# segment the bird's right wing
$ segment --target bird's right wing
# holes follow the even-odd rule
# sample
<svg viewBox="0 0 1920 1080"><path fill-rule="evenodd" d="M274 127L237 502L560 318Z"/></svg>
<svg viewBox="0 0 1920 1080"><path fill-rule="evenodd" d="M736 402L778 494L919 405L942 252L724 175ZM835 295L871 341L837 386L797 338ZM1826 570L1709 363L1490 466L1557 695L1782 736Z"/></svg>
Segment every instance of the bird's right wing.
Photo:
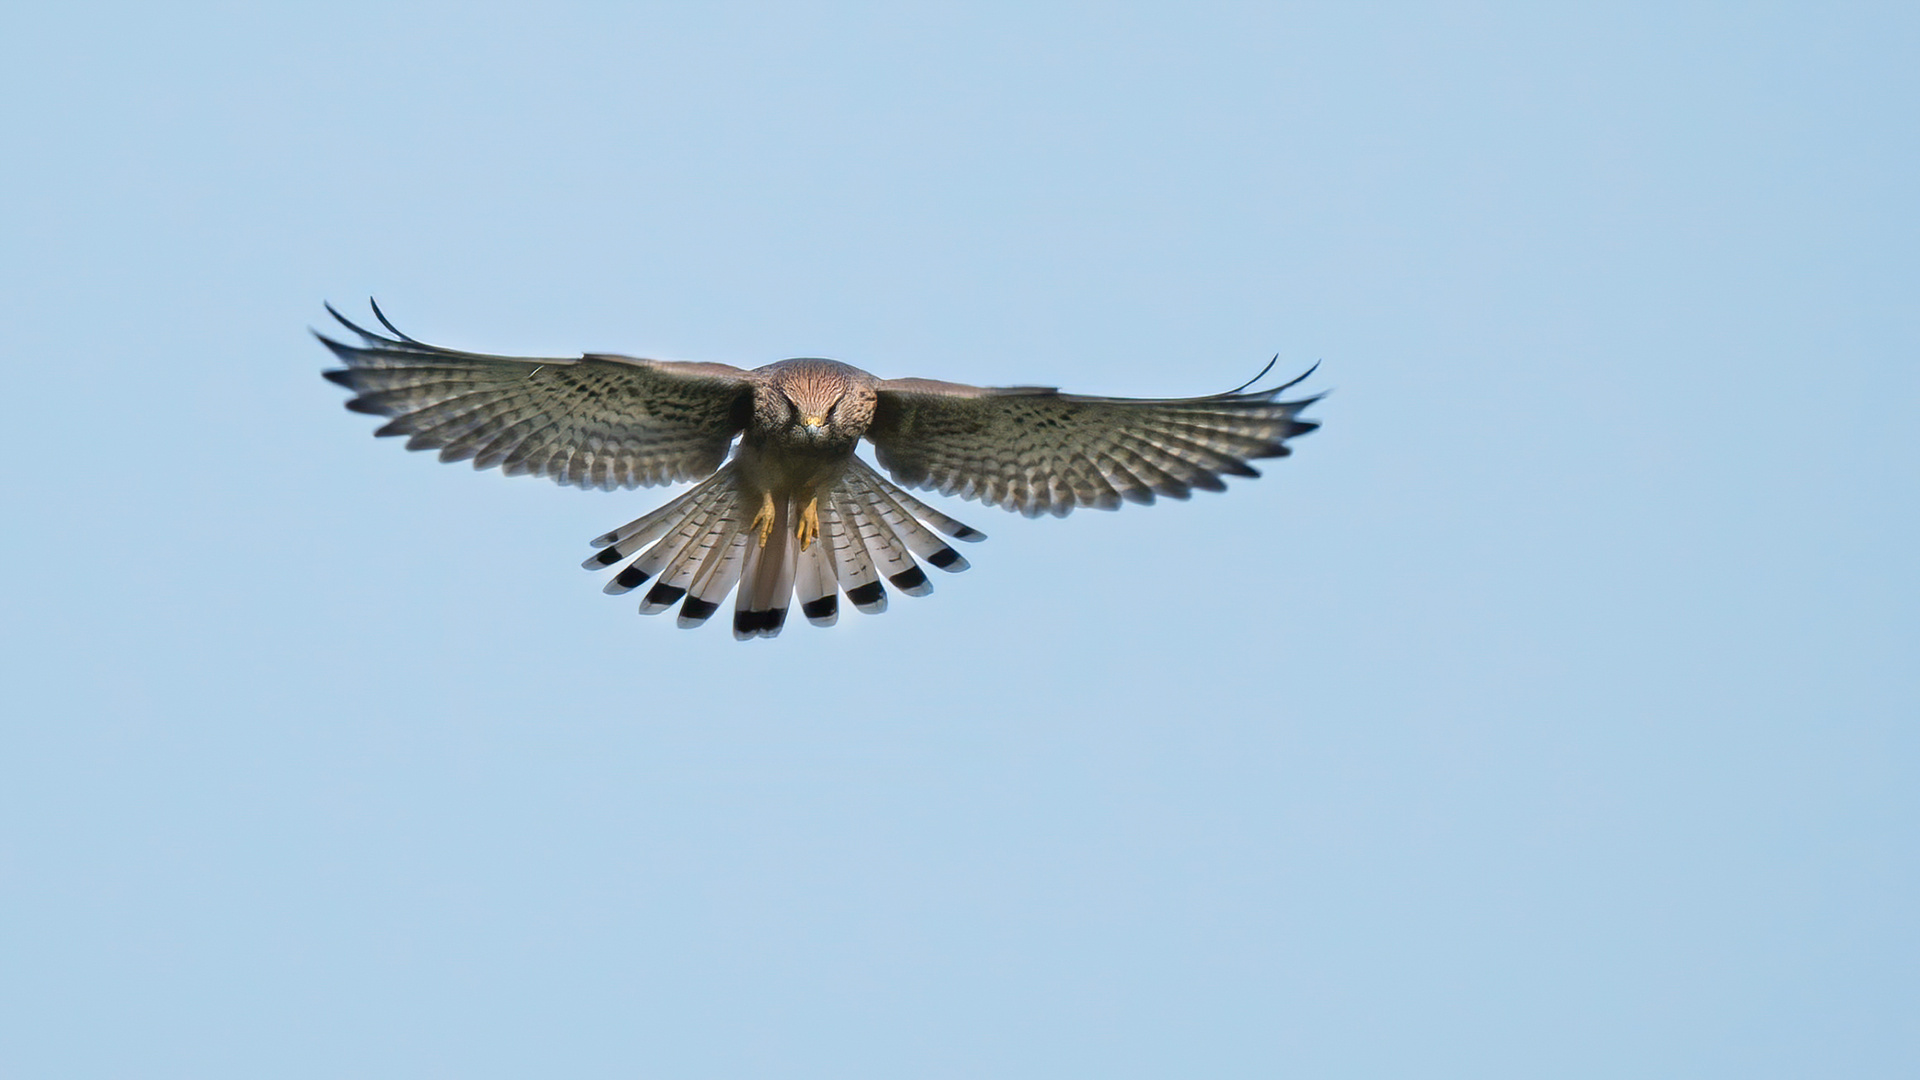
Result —
<svg viewBox="0 0 1920 1080"><path fill-rule="evenodd" d="M1279 401L1277 396L1304 376L1273 389L1180 399L1136 399L1078 396L1038 387L984 388L915 378L880 382L874 420L867 433L881 464L904 486L934 489L1034 516L1047 512L1062 517L1078 506L1116 509L1123 501L1152 502L1156 494L1185 499L1193 488L1223 490L1221 475L1259 476L1249 460L1290 454L1285 441L1319 426L1297 415L1319 398Z"/></svg>
<svg viewBox="0 0 1920 1080"><path fill-rule="evenodd" d="M473 460L475 469L500 466L505 474L534 474L563 484L610 489L697 479L716 470L751 413L752 385L746 372L728 365L674 362L594 355L571 359L514 358L456 351L428 345L397 331L376 306L375 314L393 337L372 333L351 322L329 305L327 310L362 342L355 346L315 334L347 367L324 372L325 377L354 391L347 408L393 418L375 432L376 436L408 436L408 449L438 449L441 461Z"/></svg>

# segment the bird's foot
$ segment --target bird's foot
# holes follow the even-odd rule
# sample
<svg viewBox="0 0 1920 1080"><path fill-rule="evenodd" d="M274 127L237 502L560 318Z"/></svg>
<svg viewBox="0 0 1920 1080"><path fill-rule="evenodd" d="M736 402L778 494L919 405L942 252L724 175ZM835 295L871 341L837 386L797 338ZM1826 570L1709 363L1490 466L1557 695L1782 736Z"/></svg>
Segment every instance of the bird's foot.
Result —
<svg viewBox="0 0 1920 1080"><path fill-rule="evenodd" d="M816 496L809 501L799 517L796 533L802 552L807 551L819 535L820 529L818 514L818 500Z"/></svg>
<svg viewBox="0 0 1920 1080"><path fill-rule="evenodd" d="M770 491L763 493L762 503L750 527L758 533L759 547L764 548L769 540L774 526L776 514L774 498Z"/></svg>

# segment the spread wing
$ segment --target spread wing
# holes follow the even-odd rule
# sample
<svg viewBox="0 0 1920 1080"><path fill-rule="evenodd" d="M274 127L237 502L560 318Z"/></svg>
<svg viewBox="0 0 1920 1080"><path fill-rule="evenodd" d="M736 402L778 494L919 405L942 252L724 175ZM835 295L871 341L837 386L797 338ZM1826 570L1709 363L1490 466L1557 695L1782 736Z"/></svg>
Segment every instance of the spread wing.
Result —
<svg viewBox="0 0 1920 1080"><path fill-rule="evenodd" d="M1278 402L1277 395L1310 375L1312 371L1271 390L1165 400L1092 397L1064 394L1047 387L984 388L920 379L887 380L880 384L874 421L867 433L881 462L903 486L935 489L1034 516L1047 512L1063 517L1077 507L1117 508L1123 500L1150 504L1156 494L1185 499L1194 488L1225 490L1221 475L1259 476L1249 460L1290 454L1285 441L1319 426L1296 416L1319 397Z"/></svg>
<svg viewBox="0 0 1920 1080"><path fill-rule="evenodd" d="M702 477L717 469L750 415L752 393L748 373L730 366L589 355L576 359L514 358L456 351L428 345L397 331L375 305L375 314L393 337L372 333L352 323L329 305L327 310L362 342L353 346L315 334L347 367L324 372L325 377L356 392L346 404L349 409L393 418L374 434L407 437L408 449L438 449L441 461L473 460L475 468L501 467L507 475L528 473L564 484L607 489L658 484Z"/></svg>

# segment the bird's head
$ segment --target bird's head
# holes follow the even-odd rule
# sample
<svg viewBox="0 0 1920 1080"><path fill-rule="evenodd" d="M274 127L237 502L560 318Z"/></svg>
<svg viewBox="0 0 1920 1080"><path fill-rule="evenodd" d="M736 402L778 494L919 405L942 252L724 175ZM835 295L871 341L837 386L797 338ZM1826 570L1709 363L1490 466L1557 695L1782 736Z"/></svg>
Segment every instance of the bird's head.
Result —
<svg viewBox="0 0 1920 1080"><path fill-rule="evenodd" d="M876 396L872 389L850 375L858 373L845 365L825 360L786 361L771 388L761 412L770 426L777 428L783 441L803 445L849 444L861 438L871 421Z"/></svg>

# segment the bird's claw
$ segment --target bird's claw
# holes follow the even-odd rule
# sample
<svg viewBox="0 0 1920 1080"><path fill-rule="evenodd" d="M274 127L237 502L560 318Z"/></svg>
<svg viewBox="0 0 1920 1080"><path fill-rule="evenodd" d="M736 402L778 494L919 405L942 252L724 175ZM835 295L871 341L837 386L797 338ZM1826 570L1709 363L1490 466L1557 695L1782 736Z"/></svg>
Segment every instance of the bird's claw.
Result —
<svg viewBox="0 0 1920 1080"><path fill-rule="evenodd" d="M810 500L800 515L796 531L796 536L803 552L808 550L812 542L817 539L820 529L818 514L818 501L817 497Z"/></svg>
<svg viewBox="0 0 1920 1080"><path fill-rule="evenodd" d="M761 506L752 522L751 528L758 533L759 547L765 548L773 529L776 515L774 499L771 492L764 492Z"/></svg>

